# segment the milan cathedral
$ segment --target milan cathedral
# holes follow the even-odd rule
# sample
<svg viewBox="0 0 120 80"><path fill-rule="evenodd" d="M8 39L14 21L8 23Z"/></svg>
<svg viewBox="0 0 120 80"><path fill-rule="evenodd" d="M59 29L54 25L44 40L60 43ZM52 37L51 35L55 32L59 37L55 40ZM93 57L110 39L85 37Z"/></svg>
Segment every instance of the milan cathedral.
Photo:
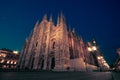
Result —
<svg viewBox="0 0 120 80"><path fill-rule="evenodd" d="M75 33L75 30L71 30L67 29L67 27L64 16L61 14L62 15L58 16L57 22L57 26L56 24L55 26L52 20L52 16L48 21L46 15L44 16L41 22L37 21L33 30L29 36L26 40L23 47L18 64L18 67L21 69L31 69L48 70L61 70L63 71L68 70L72 70L85 71L86 69L86 65L97 68L96 67L96 63L94 61L94 57L90 56L92 55L88 53L86 45L83 41L82 38Z"/></svg>

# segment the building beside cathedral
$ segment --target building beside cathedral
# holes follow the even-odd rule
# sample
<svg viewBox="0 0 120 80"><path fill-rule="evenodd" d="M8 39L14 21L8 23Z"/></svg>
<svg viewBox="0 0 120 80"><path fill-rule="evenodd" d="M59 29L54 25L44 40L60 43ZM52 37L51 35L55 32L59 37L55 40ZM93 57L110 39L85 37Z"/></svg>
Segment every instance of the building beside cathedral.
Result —
<svg viewBox="0 0 120 80"><path fill-rule="evenodd" d="M114 67L116 71L120 71L120 48L117 49L118 57L115 62L114 65Z"/></svg>
<svg viewBox="0 0 120 80"><path fill-rule="evenodd" d="M114 67L116 71L120 71L120 57L118 57L114 64Z"/></svg>
<svg viewBox="0 0 120 80"><path fill-rule="evenodd" d="M99 66L98 61L96 64L94 57L98 58L101 54L95 54L93 58L93 55L89 54L88 48L89 46L85 43L83 42L82 38L75 33L75 30L68 30L67 27L64 16L61 13L61 16L58 16L57 22L56 26L53 22L51 16L49 20L48 21L47 16L44 16L41 22L37 21L33 30L28 37L25 42L19 59L18 66L21 69L31 69L48 70L53 70L62 71L69 70L86 71L87 69L96 70Z"/></svg>
<svg viewBox="0 0 120 80"><path fill-rule="evenodd" d="M0 69L16 69L19 57L20 52L7 49L3 48L1 49L0 50Z"/></svg>

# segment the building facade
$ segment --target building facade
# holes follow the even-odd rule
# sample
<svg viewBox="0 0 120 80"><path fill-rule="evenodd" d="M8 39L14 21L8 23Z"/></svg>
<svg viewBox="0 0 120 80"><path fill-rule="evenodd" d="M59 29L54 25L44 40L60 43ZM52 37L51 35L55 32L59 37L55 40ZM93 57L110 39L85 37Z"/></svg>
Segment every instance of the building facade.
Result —
<svg viewBox="0 0 120 80"><path fill-rule="evenodd" d="M117 60L115 62L113 67L114 67L116 71L120 71L120 48L117 49L118 56Z"/></svg>
<svg viewBox="0 0 120 80"><path fill-rule="evenodd" d="M19 59L18 66L20 69L32 69L49 70L74 70L85 71L86 69L86 63L89 65L91 64L87 63L88 61L94 64L91 65L91 66L96 68L96 64L94 63L90 60L92 58L93 60L93 57L90 57L87 51L87 47L80 36L77 35L74 30L71 31L67 29L67 27L64 16L61 13L61 16L58 16L57 23L57 25L54 25L53 21L51 16L49 20L47 20L47 16L44 16L41 22L37 21L33 30L30 35L26 40L23 47L21 54Z"/></svg>
<svg viewBox="0 0 120 80"><path fill-rule="evenodd" d="M19 57L19 53L16 51L14 51L6 49L0 49L0 69L16 69Z"/></svg>
<svg viewBox="0 0 120 80"><path fill-rule="evenodd" d="M116 71L120 71L120 57L118 57L114 65L114 67Z"/></svg>
<svg viewBox="0 0 120 80"><path fill-rule="evenodd" d="M93 39L92 41L87 43L87 52L89 55L88 54L88 59L87 63L97 66L98 70L102 71L106 70L110 70L110 67L106 61L102 53L102 52L96 42L97 41Z"/></svg>

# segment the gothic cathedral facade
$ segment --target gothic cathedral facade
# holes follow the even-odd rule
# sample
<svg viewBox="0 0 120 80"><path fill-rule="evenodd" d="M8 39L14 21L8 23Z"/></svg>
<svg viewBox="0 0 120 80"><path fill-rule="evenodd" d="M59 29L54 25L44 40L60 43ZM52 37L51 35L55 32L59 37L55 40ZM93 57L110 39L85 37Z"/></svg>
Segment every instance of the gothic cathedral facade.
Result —
<svg viewBox="0 0 120 80"><path fill-rule="evenodd" d="M85 45L81 37L77 35L76 34L74 30L71 31L67 29L67 27L64 16L63 15L59 16L58 15L57 24L58 25L54 25L53 21L51 16L49 20L47 20L47 16L44 16L41 22L37 21L33 30L29 36L26 40L23 47L19 60L18 67L21 69L31 69L48 70L70 70L74 69L75 70L84 71L85 69L85 54L86 52Z"/></svg>

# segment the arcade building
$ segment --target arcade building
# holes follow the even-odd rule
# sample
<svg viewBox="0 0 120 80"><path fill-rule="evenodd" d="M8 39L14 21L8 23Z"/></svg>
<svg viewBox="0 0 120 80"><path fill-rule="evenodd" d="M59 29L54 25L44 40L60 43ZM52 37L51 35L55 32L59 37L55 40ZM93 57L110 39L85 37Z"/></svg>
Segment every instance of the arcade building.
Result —
<svg viewBox="0 0 120 80"><path fill-rule="evenodd" d="M8 49L2 48L4 49L0 49L0 69L16 69L19 57L19 52L17 51L13 51Z"/></svg>

